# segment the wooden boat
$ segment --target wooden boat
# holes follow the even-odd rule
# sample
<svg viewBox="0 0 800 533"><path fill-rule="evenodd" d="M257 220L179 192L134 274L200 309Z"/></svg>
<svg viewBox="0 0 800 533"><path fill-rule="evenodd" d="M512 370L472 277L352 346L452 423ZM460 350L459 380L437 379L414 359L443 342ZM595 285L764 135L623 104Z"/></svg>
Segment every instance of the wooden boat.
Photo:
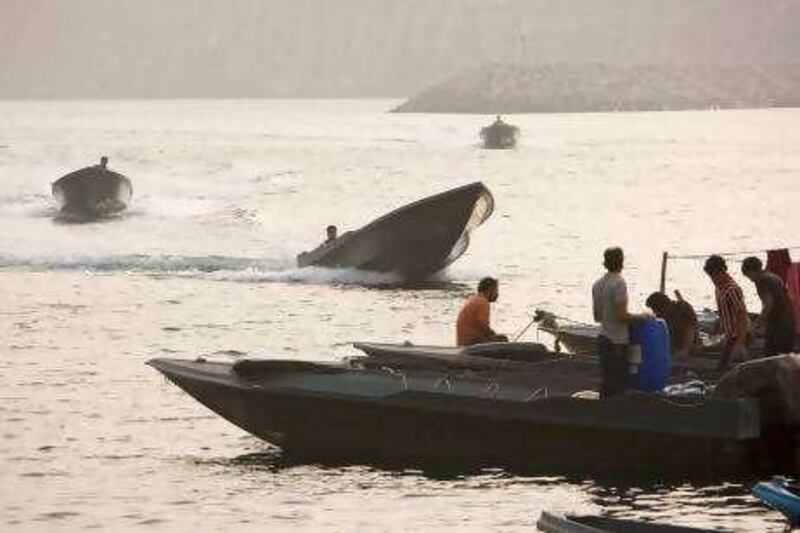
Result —
<svg viewBox="0 0 800 533"><path fill-rule="evenodd" d="M561 515L543 511L537 523L537 528L541 531L548 533L709 533L713 531L718 532L722 530L712 530L633 520L611 518L606 516L590 515Z"/></svg>
<svg viewBox="0 0 800 533"><path fill-rule="evenodd" d="M494 201L489 190L481 182L477 182L428 197L402 207L374 221L358 230L344 233L338 238L311 251L299 254L297 258L298 267L313 266L348 268L381 272L394 272L407 279L423 279L443 269L461 256L468 248L471 231L484 222L493 213Z"/></svg>
<svg viewBox="0 0 800 533"><path fill-rule="evenodd" d="M60 214L68 218L84 218L88 219L112 215L125 209L130 202L132 195L132 185L128 178L107 168L108 158L104 156L98 165L83 168L59 178L52 186L52 193L60 205Z"/></svg>

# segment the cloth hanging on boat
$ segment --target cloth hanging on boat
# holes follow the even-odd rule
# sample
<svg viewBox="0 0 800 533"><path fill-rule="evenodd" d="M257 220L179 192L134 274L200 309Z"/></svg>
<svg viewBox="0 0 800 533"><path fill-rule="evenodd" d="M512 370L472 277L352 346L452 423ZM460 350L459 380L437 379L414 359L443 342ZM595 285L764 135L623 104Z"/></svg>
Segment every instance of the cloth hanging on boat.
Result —
<svg viewBox="0 0 800 533"><path fill-rule="evenodd" d="M792 263L791 260L788 248L772 250L767 251L767 259L766 270L775 274L779 277L786 283L788 270Z"/></svg>
<svg viewBox="0 0 800 533"><path fill-rule="evenodd" d="M800 263L792 263L787 270L786 284L787 290L795 312L796 332L800 332Z"/></svg>

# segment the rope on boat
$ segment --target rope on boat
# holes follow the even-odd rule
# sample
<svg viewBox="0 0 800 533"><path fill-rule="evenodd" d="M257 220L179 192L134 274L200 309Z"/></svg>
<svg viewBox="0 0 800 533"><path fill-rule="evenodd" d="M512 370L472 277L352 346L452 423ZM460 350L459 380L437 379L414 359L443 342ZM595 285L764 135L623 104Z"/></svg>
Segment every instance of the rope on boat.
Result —
<svg viewBox="0 0 800 533"><path fill-rule="evenodd" d="M536 309L534 313L534 322L540 322L547 318L551 318L559 320L573 324L581 326L594 327L594 325L589 323L576 320L570 318L565 316L559 315L555 313L541 309Z"/></svg>
<svg viewBox="0 0 800 533"><path fill-rule="evenodd" d="M546 388L541 387L534 390L526 397L524 401L528 402L537 397L541 393L542 393L544 398L548 398L548 389Z"/></svg>
<svg viewBox="0 0 800 533"><path fill-rule="evenodd" d="M757 254L779 249L794 250L800 250L800 246L792 246L788 247L785 247L766 249L743 251L729 252L723 252L714 254L724 257L732 257ZM668 254L669 259L683 259L694 260L705 259L712 254L705 253L707 254L692 254L676 255Z"/></svg>
<svg viewBox="0 0 800 533"><path fill-rule="evenodd" d="M512 342L517 342L522 335L536 322L537 322L539 318L540 317L535 314L534 315L527 325L517 334L513 337Z"/></svg>
<svg viewBox="0 0 800 533"><path fill-rule="evenodd" d="M398 370L391 367L386 366L382 366L380 369L385 371L391 375L395 377L399 376L402 380L404 390L408 391L408 385L406 376L404 372Z"/></svg>
<svg viewBox="0 0 800 533"><path fill-rule="evenodd" d="M453 387L451 382L450 379L451 376L449 374L445 374L445 375L435 382L435 388L439 388L442 384L446 385L447 389L451 391L452 391Z"/></svg>

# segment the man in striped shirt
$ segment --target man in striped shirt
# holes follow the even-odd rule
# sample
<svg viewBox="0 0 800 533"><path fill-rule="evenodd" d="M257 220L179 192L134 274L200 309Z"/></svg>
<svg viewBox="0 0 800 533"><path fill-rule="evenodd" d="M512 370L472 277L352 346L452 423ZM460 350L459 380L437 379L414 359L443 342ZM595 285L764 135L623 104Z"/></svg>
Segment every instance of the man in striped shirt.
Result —
<svg viewBox="0 0 800 533"><path fill-rule="evenodd" d="M747 359L747 333L749 329L749 319L746 306L741 288L728 273L725 260L720 255L711 255L707 259L703 268L714 284L719 317L719 327L724 335L725 340L723 352L719 364L719 369L726 369L734 361L739 361Z"/></svg>

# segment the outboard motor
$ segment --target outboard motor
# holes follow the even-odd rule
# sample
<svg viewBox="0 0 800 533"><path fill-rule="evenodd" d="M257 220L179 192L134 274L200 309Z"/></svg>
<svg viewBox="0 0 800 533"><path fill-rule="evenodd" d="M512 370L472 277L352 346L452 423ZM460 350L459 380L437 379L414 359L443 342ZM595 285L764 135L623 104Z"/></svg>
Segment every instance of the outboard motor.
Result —
<svg viewBox="0 0 800 533"><path fill-rule="evenodd" d="M631 366L630 385L633 389L649 392L656 392L661 390L667 385L671 371L671 348L669 331L665 321L661 319L653 319L645 321L638 322L630 326L631 357L628 358Z"/></svg>

